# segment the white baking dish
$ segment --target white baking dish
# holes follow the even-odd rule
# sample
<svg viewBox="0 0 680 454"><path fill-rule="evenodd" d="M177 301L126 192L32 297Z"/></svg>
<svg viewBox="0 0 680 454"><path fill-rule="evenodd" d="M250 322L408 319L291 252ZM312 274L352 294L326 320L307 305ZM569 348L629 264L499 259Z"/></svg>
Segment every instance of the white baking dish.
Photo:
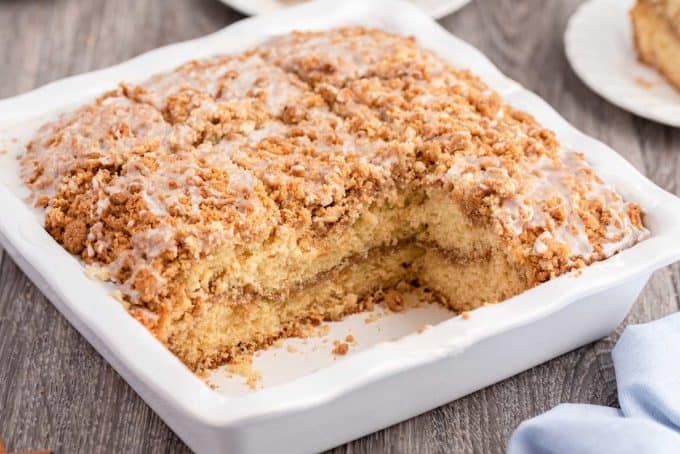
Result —
<svg viewBox="0 0 680 454"><path fill-rule="evenodd" d="M0 102L0 150L4 141L10 152L0 156L0 241L17 263L70 321L183 440L197 452L309 452L328 448L403 420L491 384L610 333L624 318L652 271L680 259L680 200L651 183L609 147L575 130L543 101L502 75L481 53L443 30L425 14L409 3L383 0L370 2L322 0L272 14L242 21L212 35L156 50L117 66L53 83L27 94ZM349 24L370 25L398 33L415 35L425 47L432 48L459 66L468 67L516 106L532 113L567 145L584 151L601 176L643 207L652 235L649 239L605 261L586 268L580 275L565 275L502 303L474 311L469 320L450 318L419 334L415 333L390 342L380 342L336 361L328 361L317 371L292 377L251 393L216 392L189 371L115 301L106 286L85 276L81 262L63 250L42 228L39 215L24 203L14 155L21 144L41 122L58 112L83 103L122 80L135 81L197 57L243 50L271 36L295 29L320 29ZM277 366L283 370L293 367L284 361Z"/></svg>

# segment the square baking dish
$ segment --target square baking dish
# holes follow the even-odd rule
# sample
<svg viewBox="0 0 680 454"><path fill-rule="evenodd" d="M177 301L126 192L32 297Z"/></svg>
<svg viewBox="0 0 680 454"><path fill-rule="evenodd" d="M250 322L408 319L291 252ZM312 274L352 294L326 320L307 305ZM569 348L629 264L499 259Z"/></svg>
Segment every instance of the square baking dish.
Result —
<svg viewBox="0 0 680 454"><path fill-rule="evenodd" d="M577 131L546 103L500 73L480 52L447 32L417 8L406 2L382 0L369 2L321 0L242 21L206 37L158 49L111 68L58 81L21 96L0 101L0 147L8 150L0 156L0 242L14 260L59 310L181 438L196 452L307 452L323 450L416 415L494 383L610 333L622 321L652 272L680 258L680 199L654 185L609 147ZM220 53L233 53L255 45L272 36L298 29L324 29L347 25L363 25L415 36L424 47L430 48L459 67L470 68L512 105L533 114L542 124L554 130L565 145L582 151L604 180L614 185L624 197L640 204L646 214L645 220L652 237L602 262L542 284L500 304L479 308L467 321L459 317L447 318L420 334L412 333L388 342L384 340L317 369L253 392L230 394L211 389L159 343L111 297L111 287L86 277L82 263L68 253L44 231L39 213L24 202L27 193L18 176L17 152L38 126L58 114L90 100L122 80L137 82L156 72L169 70L188 60ZM276 367L283 369L294 367L284 362Z"/></svg>

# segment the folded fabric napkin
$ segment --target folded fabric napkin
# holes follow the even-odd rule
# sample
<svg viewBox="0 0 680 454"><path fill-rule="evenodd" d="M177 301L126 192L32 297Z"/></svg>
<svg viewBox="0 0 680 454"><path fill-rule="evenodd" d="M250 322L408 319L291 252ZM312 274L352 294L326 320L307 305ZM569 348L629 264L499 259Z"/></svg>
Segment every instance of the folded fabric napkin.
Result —
<svg viewBox="0 0 680 454"><path fill-rule="evenodd" d="M563 404L543 414L522 423L513 434L508 447L508 454L557 453L581 454L600 453L636 454L641 453L680 453L680 312L663 319L641 325L631 325L626 328L612 353L616 376L620 409L584 404Z"/></svg>

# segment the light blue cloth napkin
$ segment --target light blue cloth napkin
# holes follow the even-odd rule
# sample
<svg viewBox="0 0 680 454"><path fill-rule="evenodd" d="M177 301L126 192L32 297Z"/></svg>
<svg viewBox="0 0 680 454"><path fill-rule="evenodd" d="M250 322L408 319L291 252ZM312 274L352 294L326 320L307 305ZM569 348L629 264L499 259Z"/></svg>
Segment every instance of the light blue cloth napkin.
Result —
<svg viewBox="0 0 680 454"><path fill-rule="evenodd" d="M620 454L657 453L680 454L680 312L662 319L642 325L627 326L612 353L616 376L620 409L584 404L563 404L543 414L522 423L513 434L508 447L508 454L564 454L616 453Z"/></svg>

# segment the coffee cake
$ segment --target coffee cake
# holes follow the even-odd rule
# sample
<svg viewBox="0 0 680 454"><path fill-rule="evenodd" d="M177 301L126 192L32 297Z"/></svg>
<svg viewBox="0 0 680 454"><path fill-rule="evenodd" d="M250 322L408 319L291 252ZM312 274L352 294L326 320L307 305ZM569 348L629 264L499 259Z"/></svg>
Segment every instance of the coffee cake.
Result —
<svg viewBox="0 0 680 454"><path fill-rule="evenodd" d="M127 308L194 371L212 367L296 333L307 324L336 319L371 306L404 280L426 287L453 311L465 311L509 298L544 281L613 255L648 236L638 205L628 202L601 180L580 153L565 147L530 115L512 108L473 74L420 47L415 40L372 29L346 28L322 32L294 33L276 38L243 53L191 62L138 84L125 83L93 102L42 127L27 146L21 173L45 216L45 229L71 253L78 255L97 277L115 283Z"/></svg>

